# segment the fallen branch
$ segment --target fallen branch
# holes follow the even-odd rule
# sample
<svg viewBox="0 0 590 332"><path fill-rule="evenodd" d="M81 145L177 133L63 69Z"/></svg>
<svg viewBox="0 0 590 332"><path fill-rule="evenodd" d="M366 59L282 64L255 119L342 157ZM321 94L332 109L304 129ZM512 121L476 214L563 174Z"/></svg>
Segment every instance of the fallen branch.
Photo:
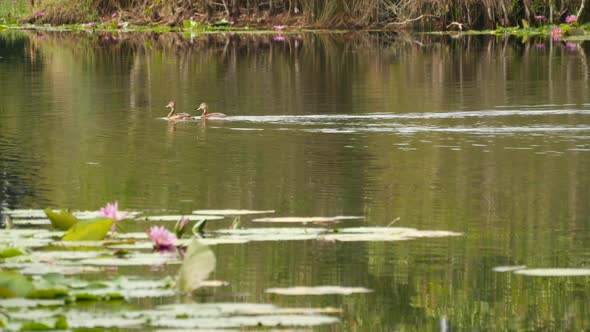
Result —
<svg viewBox="0 0 590 332"><path fill-rule="evenodd" d="M428 17L438 17L434 15L430 15L424 14L414 18L405 20L405 21L400 22L396 22L388 23L387 26L396 25L405 25L412 22L417 21L423 18Z"/></svg>

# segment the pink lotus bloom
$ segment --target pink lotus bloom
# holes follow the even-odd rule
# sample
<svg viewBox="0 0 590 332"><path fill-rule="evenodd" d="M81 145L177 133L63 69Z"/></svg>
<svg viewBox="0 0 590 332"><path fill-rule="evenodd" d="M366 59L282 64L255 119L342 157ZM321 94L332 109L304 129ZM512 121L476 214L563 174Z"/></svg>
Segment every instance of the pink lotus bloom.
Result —
<svg viewBox="0 0 590 332"><path fill-rule="evenodd" d="M97 24L93 22L89 22L89 23L84 24L84 27L91 28L93 28L97 26Z"/></svg>
<svg viewBox="0 0 590 332"><path fill-rule="evenodd" d="M562 37L563 32L562 29L557 26L556 26L552 29L551 33L552 39L555 41L559 41Z"/></svg>
<svg viewBox="0 0 590 332"><path fill-rule="evenodd" d="M41 11L42 12L38 12L34 14L34 17L41 17L45 16L45 12Z"/></svg>
<svg viewBox="0 0 590 332"><path fill-rule="evenodd" d="M577 22L577 17L574 15L569 15L565 18L565 22L568 24L571 24Z"/></svg>
<svg viewBox="0 0 590 332"><path fill-rule="evenodd" d="M229 22L230 27L231 26L235 25L235 20L234 22L233 20Z"/></svg>
<svg viewBox="0 0 590 332"><path fill-rule="evenodd" d="M114 222L111 227L109 231L113 232L117 229L115 223L125 218L128 214L127 212L119 212L118 209L118 202L116 201L113 203L107 203L106 207L100 209L99 215L103 217L112 219Z"/></svg>
<svg viewBox="0 0 590 332"><path fill-rule="evenodd" d="M163 226L152 226L149 231L148 234L152 241L155 248L158 249L168 249L172 248L177 240L176 235L169 231Z"/></svg>
<svg viewBox="0 0 590 332"><path fill-rule="evenodd" d="M285 37L282 35L277 35L273 37L273 40L276 41L280 42L285 41Z"/></svg>
<svg viewBox="0 0 590 332"><path fill-rule="evenodd" d="M100 209L100 216L104 217L109 218L115 221L119 221L125 218L128 214L128 212L119 212L118 209L118 202L116 201L113 203L107 203L106 207Z"/></svg>
<svg viewBox="0 0 590 332"><path fill-rule="evenodd" d="M283 25L276 25L278 26L274 26L274 30L279 31L281 31L285 29L285 26Z"/></svg>
<svg viewBox="0 0 590 332"><path fill-rule="evenodd" d="M124 27L124 23L119 22L118 24L117 22L117 29L122 29Z"/></svg>
<svg viewBox="0 0 590 332"><path fill-rule="evenodd" d="M544 20L547 18L543 15L536 15L534 18L538 20Z"/></svg>

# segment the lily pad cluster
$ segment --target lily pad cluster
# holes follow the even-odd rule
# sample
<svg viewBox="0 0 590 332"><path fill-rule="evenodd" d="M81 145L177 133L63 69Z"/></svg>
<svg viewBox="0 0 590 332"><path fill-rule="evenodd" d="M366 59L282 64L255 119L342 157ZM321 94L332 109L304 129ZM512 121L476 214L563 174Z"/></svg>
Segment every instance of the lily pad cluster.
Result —
<svg viewBox="0 0 590 332"><path fill-rule="evenodd" d="M340 308L280 308L270 304L244 303L191 303L159 305L150 310L139 310L132 306L121 313L105 310L83 311L81 304L86 302L105 303L129 306L137 299L157 298L162 303L173 303L184 295L188 300L195 289L228 286L227 282L207 279L215 269L217 259L208 245L215 245L264 241L397 241L428 237L458 236L462 233L443 231L420 231L412 228L390 227L335 227L363 221L361 216L264 217L259 215L272 214L274 210L196 210L188 215L140 215L136 212L122 212L115 201L97 211L39 210L6 210L6 229L0 233L0 324L10 330L37 330L90 328L217 329L239 329L251 327L309 327L339 322ZM373 291L364 287L319 285L303 286L266 289L271 296L318 296L327 295L360 296ZM119 276L105 279L104 275L113 275L130 268L159 273L157 278ZM147 232L126 232L129 227L147 226ZM234 218L230 227L220 227L222 220ZM217 223L208 229L204 229L207 222ZM274 227L258 227L262 224L272 224ZM49 227L33 230L44 224Z"/></svg>

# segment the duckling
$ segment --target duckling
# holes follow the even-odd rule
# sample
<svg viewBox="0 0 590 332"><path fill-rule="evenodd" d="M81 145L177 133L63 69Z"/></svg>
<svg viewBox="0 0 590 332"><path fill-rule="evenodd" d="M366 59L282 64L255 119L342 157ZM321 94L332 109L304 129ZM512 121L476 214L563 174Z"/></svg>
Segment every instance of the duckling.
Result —
<svg viewBox="0 0 590 332"><path fill-rule="evenodd" d="M175 101L171 101L164 107L172 109L166 118L169 120L175 121L182 120L191 120L192 118L191 114L185 113L181 113L175 114Z"/></svg>
<svg viewBox="0 0 590 332"><path fill-rule="evenodd" d="M204 102L200 104L198 109L196 110L201 110L204 112L201 114L201 118L207 119L212 118L223 118L228 116L222 113L207 113L208 111L208 105Z"/></svg>

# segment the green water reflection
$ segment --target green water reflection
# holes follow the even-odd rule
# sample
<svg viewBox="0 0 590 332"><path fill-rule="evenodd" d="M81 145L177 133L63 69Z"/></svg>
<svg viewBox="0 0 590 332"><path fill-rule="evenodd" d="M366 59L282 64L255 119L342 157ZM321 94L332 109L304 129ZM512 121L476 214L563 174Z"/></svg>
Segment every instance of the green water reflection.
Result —
<svg viewBox="0 0 590 332"><path fill-rule="evenodd" d="M212 278L231 282L229 287L197 294L198 301L257 301L289 306L335 306L343 309L342 323L327 330L520 330L588 330L589 278L535 278L491 271L498 265L526 265L530 267L589 267L590 214L590 116L588 46L487 37L384 36L361 34L327 34L291 36L284 41L273 41L272 36L212 35L188 40L176 34L107 36L89 34L0 32L0 201L10 208L55 206L94 209L115 198L126 208L187 214L196 209L274 209L278 216L365 215L365 225L386 225L399 216L398 226L465 232L463 237L384 243L352 243L294 242L213 246L218 264ZM291 297L265 294L265 288L297 286L334 285L368 287L375 292L348 296ZM173 98L181 110L194 113L199 102L208 101L211 111L229 114L234 120L169 124L160 118L166 115L165 105ZM136 303L142 307L152 306L152 300ZM155 277L166 273L152 271Z"/></svg>

